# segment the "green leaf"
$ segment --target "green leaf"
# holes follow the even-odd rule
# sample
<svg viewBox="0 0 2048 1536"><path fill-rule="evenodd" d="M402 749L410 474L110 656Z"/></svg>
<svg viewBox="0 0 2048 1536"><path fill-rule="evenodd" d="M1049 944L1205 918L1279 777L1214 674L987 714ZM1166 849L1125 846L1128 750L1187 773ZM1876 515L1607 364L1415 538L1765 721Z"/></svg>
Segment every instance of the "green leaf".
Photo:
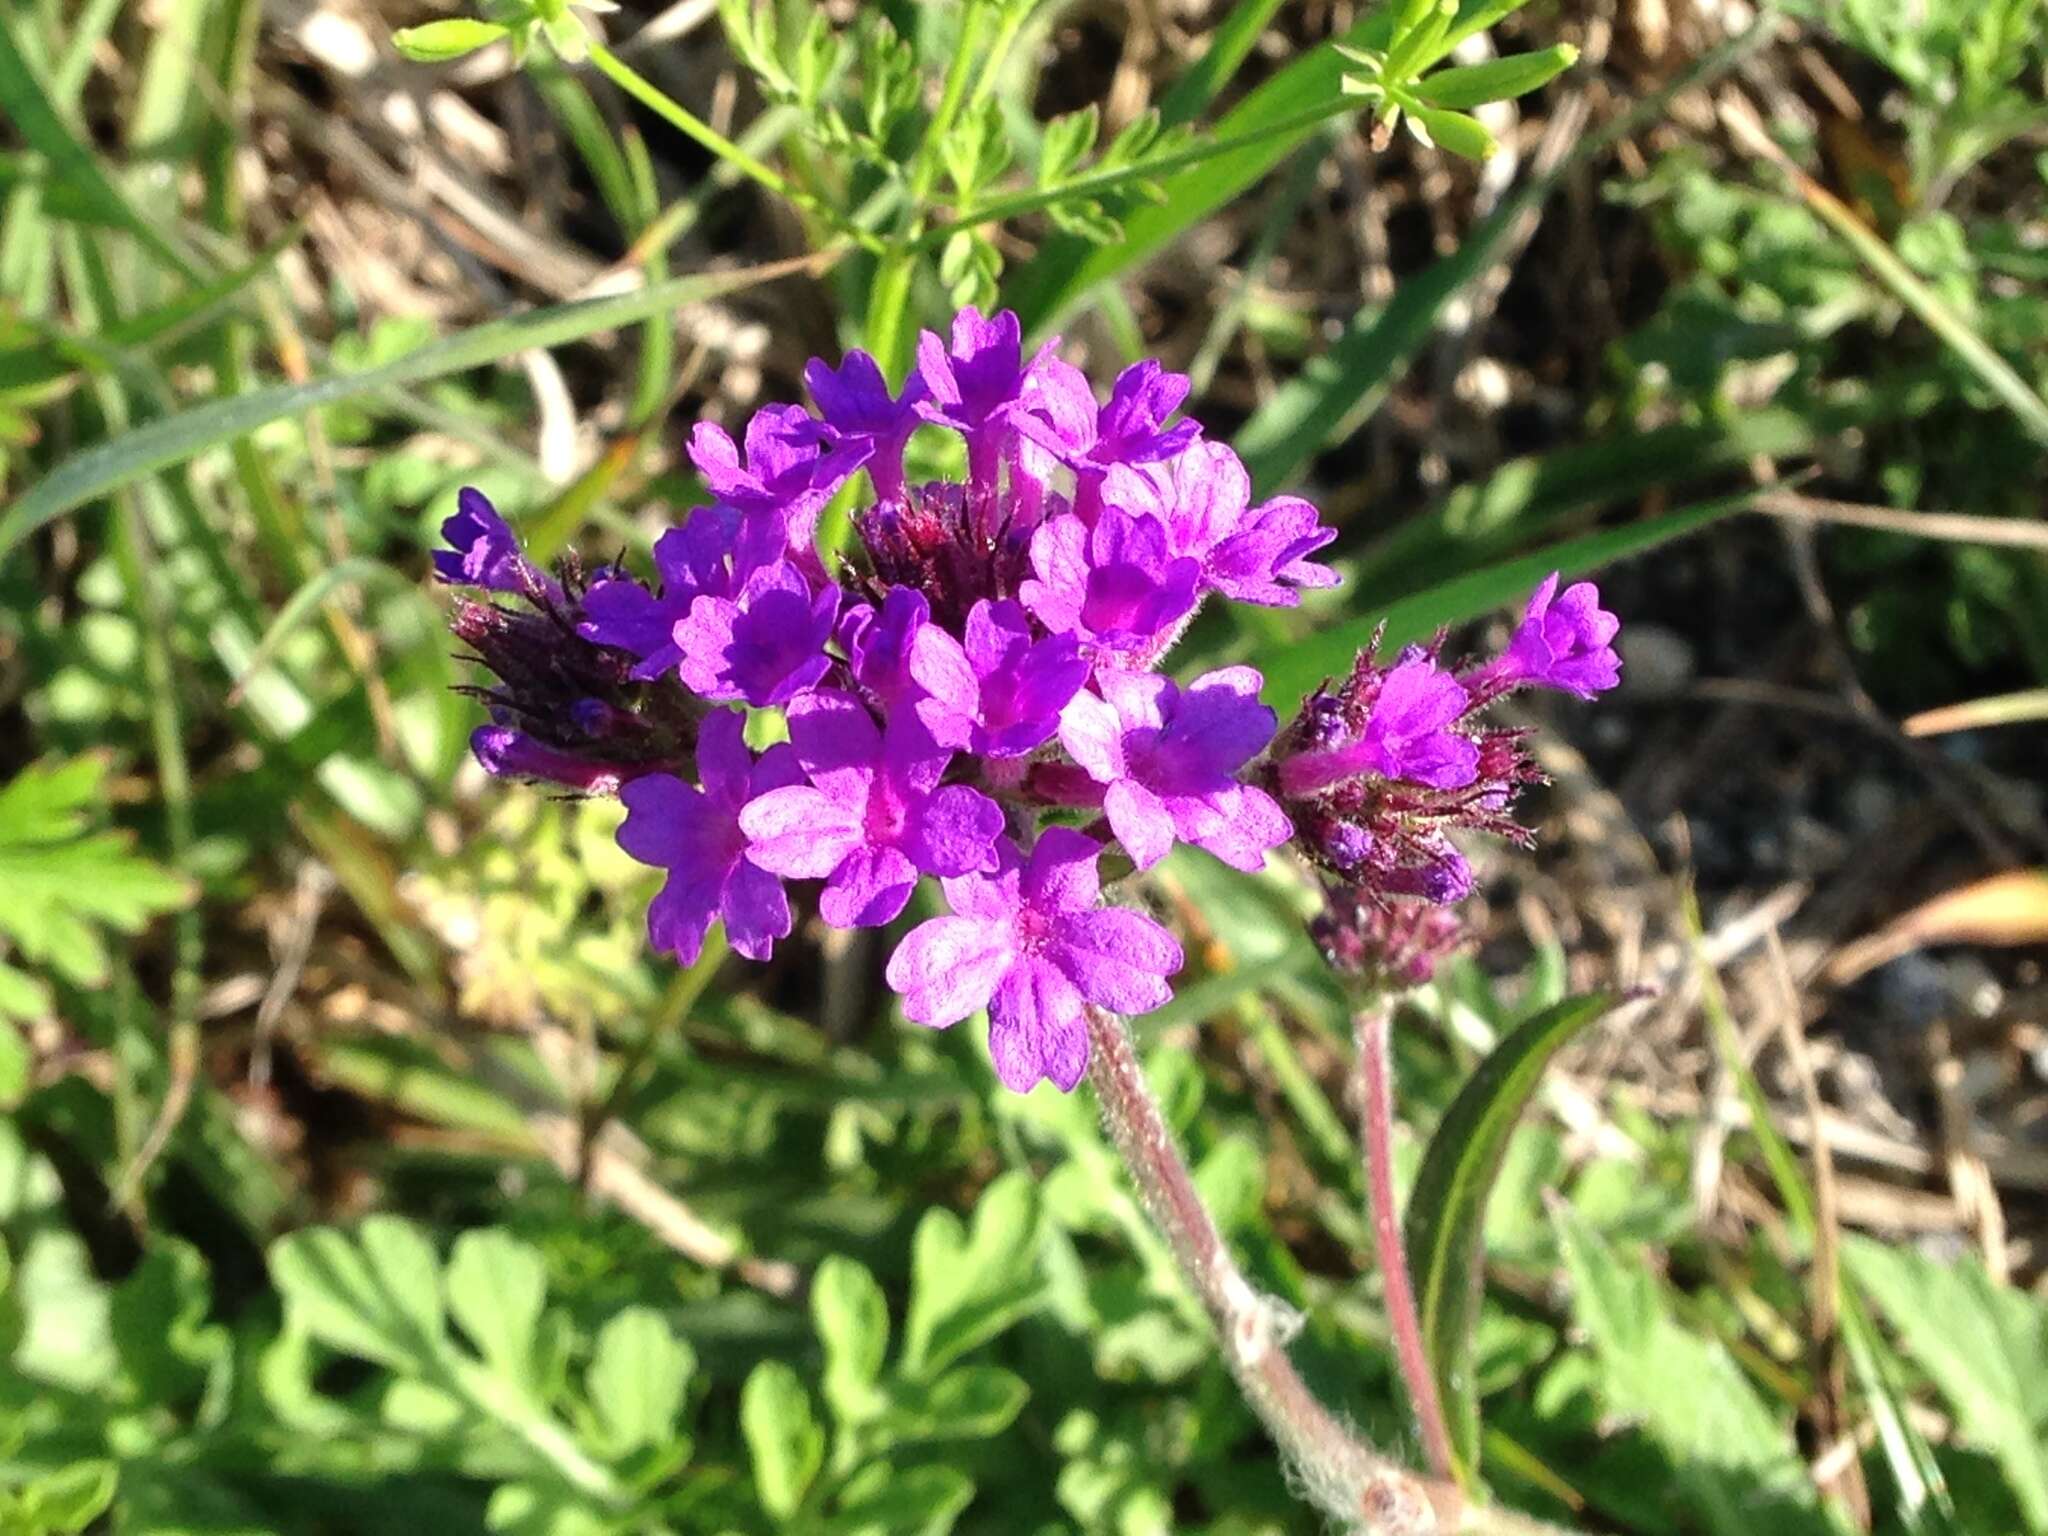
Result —
<svg viewBox="0 0 2048 1536"><path fill-rule="evenodd" d="M391 1215L369 1216L359 1228L359 1242L336 1228L313 1229L288 1235L272 1246L271 1275L283 1298L288 1320L329 1348L401 1370L417 1371L445 1349L438 1270L432 1247L416 1227Z"/></svg>
<svg viewBox="0 0 2048 1536"><path fill-rule="evenodd" d="M1046 125L1040 151L1038 179L1041 186L1052 186L1066 179L1094 146L1099 129L1099 110L1092 102L1088 107L1056 118Z"/></svg>
<svg viewBox="0 0 2048 1536"><path fill-rule="evenodd" d="M81 1461L35 1478L21 1488L16 1496L28 1532L67 1536L81 1533L111 1507L118 1485L118 1470L114 1462L96 1459Z"/></svg>
<svg viewBox="0 0 2048 1536"><path fill-rule="evenodd" d="M1428 142L1450 153L1472 160L1484 161L1497 152L1498 145L1484 125L1468 114L1423 106L1418 103L1408 105L1409 121L1420 128Z"/></svg>
<svg viewBox="0 0 2048 1536"><path fill-rule="evenodd" d="M35 531L70 510L148 474L232 442L273 421L492 363L529 349L554 347L818 265L818 258L801 258L739 271L677 278L626 294L573 302L494 320L361 372L332 375L303 384L258 389L148 422L68 458L0 516L0 566Z"/></svg>
<svg viewBox="0 0 2048 1536"><path fill-rule="evenodd" d="M1517 604L1553 569L1568 578L1685 536L1746 507L1754 493L1745 493L1587 535L1453 579L1386 608L1319 631L1290 646L1260 655L1266 678L1265 701L1287 716L1321 680L1349 669L1356 652L1368 644L1384 619L1386 646L1395 647L1426 638L1438 628L1462 623L1492 610Z"/></svg>
<svg viewBox="0 0 2048 1536"><path fill-rule="evenodd" d="M696 1364L692 1349L675 1335L665 1318L651 1308L635 1305L613 1316L599 1333L585 1384L592 1404L619 1454L675 1439L685 1394Z"/></svg>
<svg viewBox="0 0 2048 1536"><path fill-rule="evenodd" d="M914 1440L993 1438L1011 1426L1030 1396L1030 1388L1020 1376L999 1366L970 1364L956 1367L928 1384L910 1381L891 1384L887 1412L878 1429L884 1442L892 1445Z"/></svg>
<svg viewBox="0 0 2048 1536"><path fill-rule="evenodd" d="M540 1253L506 1232L492 1229L464 1232L454 1243L446 1270L445 1285L448 1312L485 1359L500 1374L515 1382L530 1383L534 1380L535 1336L545 1300L546 1276Z"/></svg>
<svg viewBox="0 0 2048 1536"><path fill-rule="evenodd" d="M0 907L0 933L27 958L79 987L97 986L107 980L109 961L102 928L136 934L156 915L183 905L194 895L190 883L133 853L127 833L86 831L105 805L106 759L87 755L62 764L52 760L31 765L0 790Z"/></svg>
<svg viewBox="0 0 2048 1536"><path fill-rule="evenodd" d="M756 1485L763 1507L777 1520L787 1520L796 1513L822 1464L826 1439L814 1416L810 1399L795 1371L784 1362L769 1359L756 1367L741 1390L740 1425L751 1454Z"/></svg>
<svg viewBox="0 0 2048 1536"><path fill-rule="evenodd" d="M835 1254L821 1263L811 1287L811 1314L826 1357L823 1388L826 1401L843 1423L869 1416L879 1401L876 1386L886 1354L890 1327L886 1298L872 1274L855 1260Z"/></svg>
<svg viewBox="0 0 2048 1536"><path fill-rule="evenodd" d="M1547 49L1440 70L1412 83L1408 89L1429 106L1466 111L1492 102L1513 99L1543 86L1577 61L1578 49L1570 44L1560 44Z"/></svg>
<svg viewBox="0 0 2048 1536"><path fill-rule="evenodd" d="M932 1377L963 1354L1006 1330L1036 1306L1042 1292L1036 1256L1038 1213L1036 1189L1026 1174L1012 1171L989 1185L976 1209L970 1234L951 1212L933 1209L921 1220L913 1242L913 1281L901 1369L911 1379Z"/></svg>
<svg viewBox="0 0 2048 1536"><path fill-rule="evenodd" d="M1769 1409L1720 1340L1693 1333L1674 1321L1655 1278L1643 1263L1617 1254L1569 1204L1559 1203L1551 1214L1573 1290L1574 1315L1592 1341L1599 1370L1601 1404L1608 1412L1640 1422L1666 1455L1679 1506L1717 1536L1821 1536L1832 1529L1816 1508L1815 1492L1788 1425Z"/></svg>
<svg viewBox="0 0 2048 1536"><path fill-rule="evenodd" d="M833 1536L944 1536L973 1499L975 1486L962 1472L947 1466L924 1466L900 1469L880 1461L868 1464L847 1481L834 1515L822 1528Z"/></svg>
<svg viewBox="0 0 2048 1536"><path fill-rule="evenodd" d="M393 32L393 43L408 59L424 63L438 63L452 61L507 37L510 31L507 26L472 18L451 18Z"/></svg>
<svg viewBox="0 0 2048 1536"><path fill-rule="evenodd" d="M1487 1204L1514 1129L1555 1053L1612 1007L1615 999L1603 993L1569 999L1536 1015L1503 1040L1473 1072L1434 1130L1411 1193L1405 1238L1423 1336L1463 1475L1469 1480L1477 1470L1480 1431L1474 1345L1481 1295L1480 1265Z"/></svg>
<svg viewBox="0 0 2048 1536"><path fill-rule="evenodd" d="M1842 1254L1852 1276L1890 1322L1906 1354L1925 1372L1953 1409L1964 1435L1997 1458L2033 1531L2048 1531L2048 1307L2019 1291L1996 1285L1973 1257L1942 1265L1920 1254L1852 1236Z"/></svg>

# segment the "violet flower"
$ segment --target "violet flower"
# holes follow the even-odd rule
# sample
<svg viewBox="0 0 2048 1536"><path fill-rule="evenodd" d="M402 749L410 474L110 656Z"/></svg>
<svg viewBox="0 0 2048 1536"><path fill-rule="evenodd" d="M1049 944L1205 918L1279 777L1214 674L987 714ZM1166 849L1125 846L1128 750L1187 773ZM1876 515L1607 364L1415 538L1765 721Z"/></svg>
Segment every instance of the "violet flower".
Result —
<svg viewBox="0 0 2048 1536"><path fill-rule="evenodd" d="M989 867L1004 824L1001 809L982 793L964 785L938 787L952 753L936 744L912 716L897 717L878 730L865 705L848 693L820 688L797 699L788 710L791 743L810 783L772 790L749 803L739 816L753 862L781 876L826 879L820 910L826 922L841 927L879 926L893 919L905 905L920 873L960 876Z"/></svg>
<svg viewBox="0 0 2048 1536"><path fill-rule="evenodd" d="M1257 700L1262 678L1250 667L1231 667L1206 674L1184 692L1162 675L1097 671L1097 693L1078 693L1061 714L1060 740L1074 760L1102 789L1102 804L1111 828L1139 868L1149 868L1166 855L1176 839L1201 847L1235 867L1254 872L1263 866L1265 852L1292 836L1292 824L1268 794L1238 781L1238 771L1272 739L1277 717Z"/></svg>
<svg viewBox="0 0 2048 1536"><path fill-rule="evenodd" d="M457 496L457 511L442 523L440 531L452 548L434 552L433 561L438 579L449 584L464 585L511 596L545 594L559 599L561 587L527 559L519 545L517 536L486 496L474 487L462 487Z"/></svg>
<svg viewBox="0 0 2048 1536"><path fill-rule="evenodd" d="M839 621L838 638L849 659L853 679L887 710L918 695L918 687L910 668L914 640L930 626L930 606L922 594L905 586L889 588L879 610L866 603L851 605Z"/></svg>
<svg viewBox="0 0 2048 1536"><path fill-rule="evenodd" d="M1619 630L1619 618L1599 606L1599 592L1592 582L1578 582L1558 594L1560 575L1553 571L1537 588L1506 651L1476 675L1475 685L1492 692L1527 685L1567 692L1588 699L1619 684L1620 658L1611 643Z"/></svg>
<svg viewBox="0 0 2048 1536"><path fill-rule="evenodd" d="M815 357L806 366L804 378L832 442L861 452L878 500L890 500L904 491L903 457L908 441L921 421L918 406L928 392L923 376L913 372L900 396L892 395L877 363L865 350L847 352L838 371Z"/></svg>
<svg viewBox="0 0 2048 1536"><path fill-rule="evenodd" d="M1154 463L1181 455L1200 436L1200 425L1190 420L1165 424L1187 395L1190 380L1146 359L1121 371L1106 403L1099 405L1082 371L1056 358L1047 358L1034 370L1025 390L1030 409L1018 419L1019 431L1076 473L1074 511L1092 525L1100 508L1105 477L1116 466Z"/></svg>
<svg viewBox="0 0 2048 1536"><path fill-rule="evenodd" d="M1363 773L1406 780L1434 789L1458 789L1473 782L1478 772L1479 748L1471 739L1452 729L1470 710L1472 699L1462 684L1421 651L1411 650L1381 679L1360 733L1352 741L1287 758L1279 767L1279 785L1288 796L1306 794Z"/></svg>
<svg viewBox="0 0 2048 1536"><path fill-rule="evenodd" d="M906 1017L942 1029L985 1007L990 1015L989 1047L998 1076L1011 1090L1026 1092L1043 1078L1071 1091L1087 1067L1088 1044L1082 1008L1090 1003L1125 1014L1147 1013L1171 997L1165 978L1180 970L1181 948L1155 920L1135 911L1101 907L1097 862L1103 847L1080 832L1055 825L1042 832L1026 861L1006 845L997 870L942 882L953 915L929 919L906 936L887 966L887 980L903 997Z"/></svg>
<svg viewBox="0 0 2048 1536"><path fill-rule="evenodd" d="M994 489L1003 445L1024 409L1022 398L1028 371L1021 357L1021 326L1015 313L1004 310L986 319L972 306L955 315L948 344L930 331L921 332L917 351L918 373L926 395L916 406L923 420L958 430L968 443L970 483L983 490Z"/></svg>
<svg viewBox="0 0 2048 1536"><path fill-rule="evenodd" d="M751 572L744 561L734 564L740 523L737 513L727 507L699 507L690 512L682 526L665 531L653 545L653 561L663 583L658 596L631 578L617 573L594 582L585 595L579 633L588 639L629 652L641 659L631 673L636 679L654 679L680 665L681 651L673 633L698 596L731 597L736 584Z"/></svg>
<svg viewBox="0 0 2048 1536"><path fill-rule="evenodd" d="M787 743L771 747L756 760L744 744L745 719L741 711L714 710L702 723L696 755L700 788L670 774L651 774L632 780L619 791L628 813L616 836L621 848L640 863L668 870L668 878L650 906L647 925L651 944L686 965L696 962L711 922L723 918L730 948L750 960L768 960L775 941L791 932L791 911L779 880L746 857L747 839L738 822L742 808L753 798L803 781L803 771Z"/></svg>
<svg viewBox="0 0 2048 1536"><path fill-rule="evenodd" d="M993 759L1016 758L1037 749L1056 733L1062 708L1076 695L1091 670L1073 636L1056 634L1035 640L1024 610L1015 601L977 601L964 623L964 642L933 624L917 630L909 656L909 671L924 694L912 707L938 742Z"/></svg>
<svg viewBox="0 0 2048 1536"><path fill-rule="evenodd" d="M779 560L752 573L733 598L702 594L694 600L687 616L673 626L674 641L680 652L679 674L683 682L705 700L724 703L743 700L754 707L785 705L821 680L831 664L823 648L832 634L841 594L829 583L816 591L792 563Z"/></svg>
<svg viewBox="0 0 2048 1536"><path fill-rule="evenodd" d="M1236 453L1224 445L1207 441L1192 444L1169 463L1134 467L1128 462L1108 471L1103 498L1119 507L1154 517L1166 528L1172 552L1200 561L1203 586L1234 600L1270 606L1295 606L1299 601L1298 588L1324 588L1337 584L1336 572L1307 558L1335 538L1335 531L1322 525L1312 505L1296 497L1280 497L1252 508L1250 476Z"/></svg>
<svg viewBox="0 0 2048 1536"><path fill-rule="evenodd" d="M1034 575L1020 584L1021 601L1050 631L1068 633L1093 650L1124 659L1152 659L1169 644L1178 625L1194 612L1200 568L1195 560L1172 553L1164 526L1153 518L1134 515L1107 505L1092 529L1073 513L1059 516L1041 526L1031 538L1030 557Z"/></svg>

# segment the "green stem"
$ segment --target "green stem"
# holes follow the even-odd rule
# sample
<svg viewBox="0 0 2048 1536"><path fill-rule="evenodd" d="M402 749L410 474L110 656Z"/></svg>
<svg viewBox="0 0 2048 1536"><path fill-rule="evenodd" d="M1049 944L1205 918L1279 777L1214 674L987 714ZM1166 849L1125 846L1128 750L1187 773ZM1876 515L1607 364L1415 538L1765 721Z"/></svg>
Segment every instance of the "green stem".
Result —
<svg viewBox="0 0 2048 1536"><path fill-rule="evenodd" d="M1073 199L1096 197L1144 181L1155 179L1276 137L1290 135L1329 118L1359 110L1357 99L1339 98L1248 132L1202 143L1137 164L1064 183L1057 187L1024 192L993 200L925 232L913 243L920 249L940 243L962 229L1005 220Z"/></svg>
<svg viewBox="0 0 2048 1536"><path fill-rule="evenodd" d="M837 230L877 253L884 249L883 243L865 231L855 229L841 216L803 196L784 177L682 106L607 48L593 41L589 46L589 58L599 71L641 105L758 184L798 207L822 214Z"/></svg>

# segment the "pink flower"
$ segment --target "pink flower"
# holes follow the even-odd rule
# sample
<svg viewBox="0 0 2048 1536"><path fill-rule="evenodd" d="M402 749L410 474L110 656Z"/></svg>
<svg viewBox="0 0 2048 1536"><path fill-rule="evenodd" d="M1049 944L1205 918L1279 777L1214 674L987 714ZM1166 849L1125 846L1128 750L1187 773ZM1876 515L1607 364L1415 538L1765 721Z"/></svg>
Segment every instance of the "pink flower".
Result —
<svg viewBox="0 0 2048 1536"><path fill-rule="evenodd" d="M1006 846L996 872L948 879L942 885L954 915L931 919L909 933L892 957L885 972L890 986L904 995L905 1014L915 1022L945 1028L986 1006L990 1016L990 1050L1000 1080L1020 1093L1044 1078L1069 1091L1079 1081L1089 1057L1083 1007L1090 1003L1124 1014L1142 1014L1160 1006L1171 996L1165 978L1179 970L1183 959L1179 946L1157 922L1138 912L1101 906L1097 862L1102 846L1072 828L1052 827L1043 832L1026 862Z"/></svg>
<svg viewBox="0 0 2048 1536"><path fill-rule="evenodd" d="M839 927L878 926L892 920L905 906L920 873L954 877L986 869L994 859L992 846L1003 831L1003 814L995 802L966 785L938 787L952 754L936 744L912 716L898 716L882 731L859 700L839 690L818 689L797 699L788 710L791 743L810 783L774 789L750 802L739 815L753 862L783 877L826 879L819 909L826 922Z"/></svg>
<svg viewBox="0 0 2048 1536"><path fill-rule="evenodd" d="M801 782L803 772L791 747L778 744L755 761L743 742L744 716L737 710L716 710L703 720L696 752L701 789L669 774L647 774L624 785L620 793L629 814L616 835L620 846L637 861L670 871L666 882L649 908L648 927L651 943L687 966L698 958L709 924L722 916L732 950L750 959L766 960L775 941L791 931L791 913L780 881L746 857L747 841L738 819L748 800L774 789Z"/></svg>

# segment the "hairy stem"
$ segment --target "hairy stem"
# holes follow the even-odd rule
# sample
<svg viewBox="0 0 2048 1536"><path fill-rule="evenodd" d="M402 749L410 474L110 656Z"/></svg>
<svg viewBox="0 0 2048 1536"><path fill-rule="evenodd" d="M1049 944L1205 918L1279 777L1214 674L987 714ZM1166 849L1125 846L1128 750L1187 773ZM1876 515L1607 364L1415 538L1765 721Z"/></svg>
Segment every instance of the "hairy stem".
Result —
<svg viewBox="0 0 2048 1536"><path fill-rule="evenodd" d="M1395 1197L1392 1164L1392 1118L1391 1006L1379 1000L1359 1013L1354 1022L1358 1075L1358 1097L1375 1251L1382 1275L1386 1314L1400 1372L1416 1414L1431 1472L1446 1482L1456 1477L1456 1464L1438 1390L1421 1331Z"/></svg>
<svg viewBox="0 0 2048 1536"><path fill-rule="evenodd" d="M1089 1073L1112 1138L1189 1286L1211 1318L1221 1341L1224 1357L1246 1398L1316 1503L1349 1526L1379 1536L1416 1536L1464 1528L1465 1505L1455 1486L1426 1481L1387 1458L1341 1423L1309 1390L1286 1353L1286 1342L1300 1323L1282 1303L1255 1290L1238 1267L1193 1183L1185 1161L1148 1086L1126 1026L1119 1017L1091 1007L1087 1014L1091 1049Z"/></svg>

